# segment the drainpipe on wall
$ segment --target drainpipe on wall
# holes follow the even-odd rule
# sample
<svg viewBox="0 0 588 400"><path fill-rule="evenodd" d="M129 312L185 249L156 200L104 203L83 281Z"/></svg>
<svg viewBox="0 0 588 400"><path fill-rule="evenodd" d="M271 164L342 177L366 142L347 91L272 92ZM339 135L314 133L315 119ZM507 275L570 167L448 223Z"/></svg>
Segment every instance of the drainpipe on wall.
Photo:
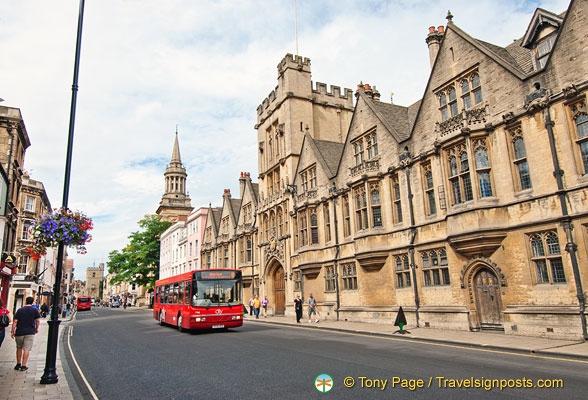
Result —
<svg viewBox="0 0 588 400"><path fill-rule="evenodd" d="M333 193L333 215L334 221L335 241L335 245L336 251L334 259L334 275L335 279L336 299L336 307L337 321L339 321L340 297L339 279L338 268L338 260L340 249L338 238L338 225L336 209L337 188L333 183L333 187L329 191Z"/></svg>
<svg viewBox="0 0 588 400"><path fill-rule="evenodd" d="M400 160L400 164L406 168L406 175L408 196L409 202L410 224L411 237L408 250L409 252L412 276L415 305L415 309L416 327L419 328L419 312L420 302L417 283L415 258L414 255L414 244L417 233L415 226L415 221L413 203L413 196L411 186L411 155L407 147L405 147L405 151L399 156Z"/></svg>
<svg viewBox="0 0 588 400"><path fill-rule="evenodd" d="M6 171L8 180L7 192L4 206L5 214L10 221L10 226L12 226L13 212L12 209L9 216L7 207L10 196L10 192L13 188L14 184L14 172L12 176L12 181L10 177L12 168L11 167L13 148L14 135L12 132L13 128L9 122L6 128L7 132L11 137L8 162ZM4 243L4 249L7 253L11 253L8 247L8 236L12 234L10 234L10 229L5 230ZM14 239L9 242L14 243ZM14 249L14 246L11 247Z"/></svg>
<svg viewBox="0 0 588 400"><path fill-rule="evenodd" d="M553 175L556 179L559 199L563 217L564 215L563 226L567 241L565 249L569 253L576 286L582 330L584 340L588 340L587 325L585 311L585 298L582 286L580 273L576 254L577 246L572 235L573 226L568 210L567 201L562 178L564 172L560 167L555 145L553 126L556 124L551 120L549 106L547 106L544 112L545 120L545 126L547 130L554 167Z"/></svg>

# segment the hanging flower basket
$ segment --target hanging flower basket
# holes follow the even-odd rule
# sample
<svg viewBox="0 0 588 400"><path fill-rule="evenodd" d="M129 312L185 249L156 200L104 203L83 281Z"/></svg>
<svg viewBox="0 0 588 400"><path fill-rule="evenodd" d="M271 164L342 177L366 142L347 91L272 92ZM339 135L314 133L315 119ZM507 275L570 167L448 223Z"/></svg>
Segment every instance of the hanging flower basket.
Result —
<svg viewBox="0 0 588 400"><path fill-rule="evenodd" d="M54 209L54 211L38 220L30 227L29 232L32 236L34 242L33 246L27 249L32 259L35 260L46 254L46 248L57 247L61 242L67 247L73 247L81 254L86 254L87 252L85 245L91 241L92 237L89 232L93 228L92 219L88 217L83 213L79 211L72 211L68 209Z"/></svg>

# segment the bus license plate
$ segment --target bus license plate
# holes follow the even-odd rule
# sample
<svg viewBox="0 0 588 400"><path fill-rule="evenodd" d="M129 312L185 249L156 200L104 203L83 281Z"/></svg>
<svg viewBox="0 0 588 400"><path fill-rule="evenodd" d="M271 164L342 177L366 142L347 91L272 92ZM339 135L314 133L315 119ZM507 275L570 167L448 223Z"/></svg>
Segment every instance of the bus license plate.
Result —
<svg viewBox="0 0 588 400"><path fill-rule="evenodd" d="M218 328L224 328L224 325L213 325L212 327L213 329Z"/></svg>

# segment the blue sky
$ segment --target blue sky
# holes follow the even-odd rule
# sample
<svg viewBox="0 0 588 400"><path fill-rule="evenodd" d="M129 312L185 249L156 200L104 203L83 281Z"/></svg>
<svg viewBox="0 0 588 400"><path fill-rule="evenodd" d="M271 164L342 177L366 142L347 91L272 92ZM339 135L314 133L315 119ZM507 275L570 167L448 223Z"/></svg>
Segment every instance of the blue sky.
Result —
<svg viewBox="0 0 588 400"><path fill-rule="evenodd" d="M224 187L237 194L239 172L248 170L256 181L256 107L277 84L276 66L286 53L295 53L293 0L207 1L104 0L86 2L69 207L82 210L95 217L94 239L84 256L72 252L77 278L85 277L85 268L106 260L109 251L122 248L144 214L155 213L163 191L163 171L171 156L176 123L178 127L182 160L188 171L188 188L194 207L220 204ZM298 0L299 54L312 59L312 80L354 89L360 81L376 85L386 101L394 91L394 103L408 105L421 98L429 73L428 51L424 40L429 26L445 25L448 8L452 11L454 23L476 38L504 46L523 35L536 6L559 13L567 8L568 0L523 1L491 0L409 1ZM22 0L0 2L0 97L5 99L2 105L20 108L32 143L26 154L25 167L33 178L43 182L54 208L61 205L78 8L78 0L47 2Z"/></svg>

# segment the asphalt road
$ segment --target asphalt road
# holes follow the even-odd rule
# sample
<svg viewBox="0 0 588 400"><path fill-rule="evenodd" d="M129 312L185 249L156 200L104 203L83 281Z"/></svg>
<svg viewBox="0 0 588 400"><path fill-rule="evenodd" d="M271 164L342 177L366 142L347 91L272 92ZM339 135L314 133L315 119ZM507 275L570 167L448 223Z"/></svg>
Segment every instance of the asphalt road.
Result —
<svg viewBox="0 0 588 400"><path fill-rule="evenodd" d="M246 321L243 327L234 330L197 333L181 333L171 327L159 327L149 312L133 309L121 310L94 307L91 312L80 312L71 324L73 331L69 339L75 357L84 375L99 399L336 399L408 398L413 399L555 399L588 399L588 363L540 358L506 353L484 352L476 350L309 329L303 327L285 327ZM453 388L448 386L462 384L457 379L473 378L478 379L532 379L534 384L540 379L561 379L564 387L559 389L513 388L486 390L482 388ZM327 393L319 393L314 385L316 376L324 373L332 377L333 389ZM421 378L423 388L401 388L402 382L393 383L395 378L418 387ZM354 377L355 384L352 389L343 385L346 377ZM70 364L74 376L79 375L75 366ZM387 379L386 387L382 391L383 381ZM86 388L80 387L82 393L87 393Z"/></svg>

